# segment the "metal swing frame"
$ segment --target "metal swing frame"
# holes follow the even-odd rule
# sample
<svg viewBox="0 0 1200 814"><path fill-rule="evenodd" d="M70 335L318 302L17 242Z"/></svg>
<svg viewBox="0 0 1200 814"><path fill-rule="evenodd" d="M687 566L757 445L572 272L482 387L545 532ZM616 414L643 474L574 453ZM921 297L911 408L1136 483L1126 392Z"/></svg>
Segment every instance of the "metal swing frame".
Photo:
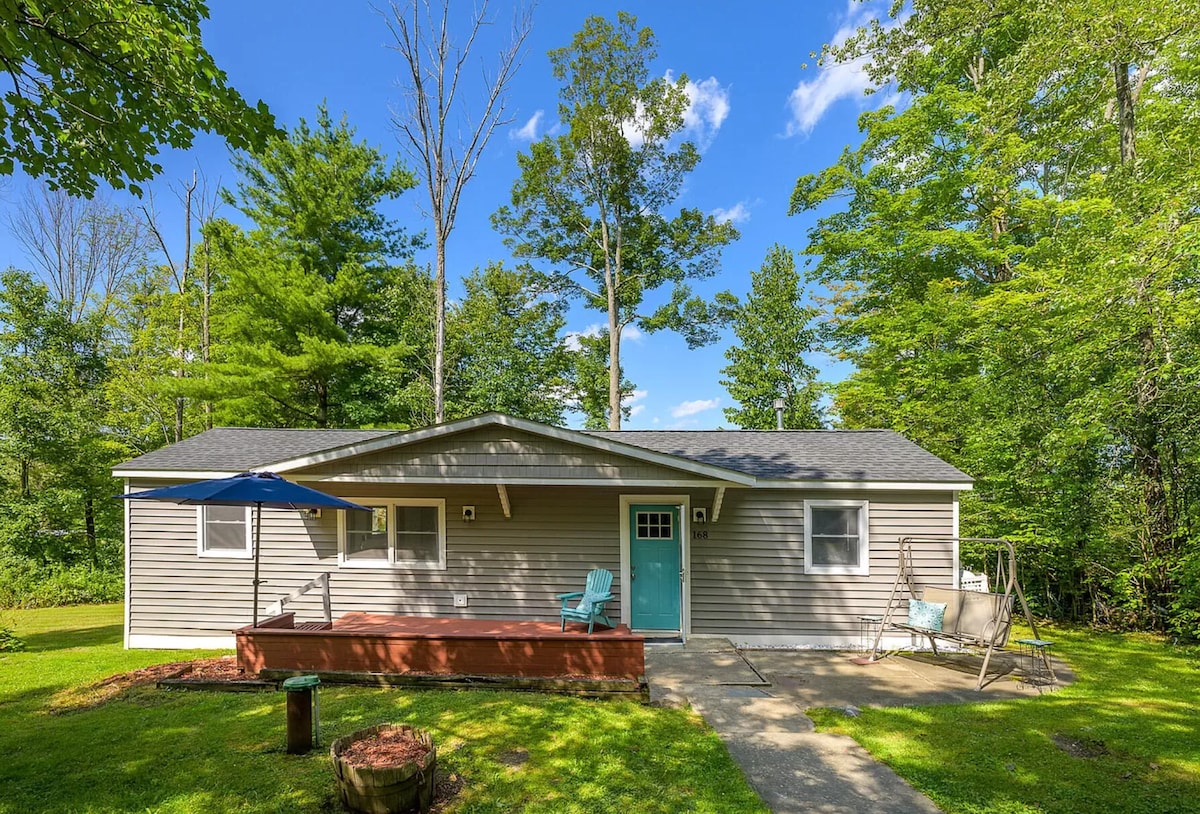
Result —
<svg viewBox="0 0 1200 814"><path fill-rule="evenodd" d="M899 540L898 568L884 615L873 644L870 661L879 660L883 633L888 630L899 630L927 637L936 656L938 639L966 646L987 647L978 677L976 691L982 690L992 654L1006 644L1011 623L1013 600L1017 599L1035 639L1039 639L1038 629L1017 576L1016 552L1012 542L1003 538L952 537L931 536L927 537L904 537ZM936 631L894 621L893 617L900 602L924 596L924 585L919 591L914 582L913 543L982 543L996 545L996 565L992 596L994 609L992 619L980 630L963 633ZM959 588L938 588L939 591L960 595L980 593ZM1047 655L1043 650L1040 655L1049 674L1054 675Z"/></svg>

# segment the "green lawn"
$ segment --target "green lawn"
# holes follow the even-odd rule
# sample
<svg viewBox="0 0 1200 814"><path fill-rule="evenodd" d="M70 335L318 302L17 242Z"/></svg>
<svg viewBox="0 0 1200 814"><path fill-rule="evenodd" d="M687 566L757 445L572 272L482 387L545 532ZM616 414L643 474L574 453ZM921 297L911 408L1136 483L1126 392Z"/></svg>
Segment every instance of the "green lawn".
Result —
<svg viewBox="0 0 1200 814"><path fill-rule="evenodd" d="M1156 637L1055 629L1041 631L1071 663L1080 678L1075 685L1032 699L964 706L869 709L856 719L831 710L812 711L821 729L849 734L948 812L1048 812L1052 814L1107 812L1200 812L1200 650L1169 646ZM1056 744L1056 740L1079 753L1075 757Z"/></svg>
<svg viewBox="0 0 1200 814"><path fill-rule="evenodd" d="M338 812L327 752L296 757L284 754L284 694L253 694L170 692L139 688L93 709L60 713L64 695L114 673L199 655L172 651L124 651L121 647L121 608L117 605L5 612L4 617L29 645L25 652L0 656L0 812ZM327 687L320 690L325 741L358 728L385 721L407 723L431 730L438 745L440 767L463 776L466 785L447 812L765 812L718 738L695 716L685 711L650 708L629 701L592 701L536 694L389 690Z"/></svg>

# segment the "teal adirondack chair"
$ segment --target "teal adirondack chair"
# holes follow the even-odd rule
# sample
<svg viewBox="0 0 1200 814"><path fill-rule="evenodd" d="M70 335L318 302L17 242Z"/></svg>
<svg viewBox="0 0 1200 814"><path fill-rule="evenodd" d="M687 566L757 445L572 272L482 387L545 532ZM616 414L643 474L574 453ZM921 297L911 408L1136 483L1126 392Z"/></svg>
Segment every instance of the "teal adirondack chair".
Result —
<svg viewBox="0 0 1200 814"><path fill-rule="evenodd" d="M613 579L612 573L604 569L594 569L588 573L584 591L560 594L556 597L562 601L561 612L562 624L561 628L564 632L566 621L587 622L589 635L593 632L595 621L600 620L611 629L616 626L604 613L604 604L614 598L610 592ZM580 600L575 607L569 607L568 603L574 599Z"/></svg>

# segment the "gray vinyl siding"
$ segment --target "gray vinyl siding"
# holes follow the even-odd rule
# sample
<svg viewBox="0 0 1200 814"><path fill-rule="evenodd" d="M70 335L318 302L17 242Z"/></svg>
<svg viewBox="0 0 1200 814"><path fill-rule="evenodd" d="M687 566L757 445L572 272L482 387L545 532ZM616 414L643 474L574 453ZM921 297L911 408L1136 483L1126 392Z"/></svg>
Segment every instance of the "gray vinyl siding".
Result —
<svg viewBox="0 0 1200 814"><path fill-rule="evenodd" d="M294 475L346 478L402 477L413 480L452 476L457 479L489 482L620 479L625 480L665 481L698 478L687 471L674 469L500 426L492 426L297 470Z"/></svg>
<svg viewBox="0 0 1200 814"><path fill-rule="evenodd" d="M604 567L615 573L614 594L620 593L620 495L637 493L690 494L692 506L712 507L713 488L509 486L512 518L504 518L494 485L418 485L337 483L322 487L346 498L445 498L446 504L447 569L441 570L338 567L337 513L326 511L319 519L303 519L295 512L265 510L262 531L262 607L325 571L330 572L334 616L353 611L481 618L557 619L557 593L581 589L588 569ZM859 615L881 612L895 574L897 538L905 535L952 534L952 493L818 492L729 488L718 522L703 527L709 538L690 540L692 633L815 636L855 633ZM148 501L130 502L130 633L134 635L219 636L250 622L252 560L197 556L195 508ZM870 499L871 568L868 577L803 574L803 498ZM950 543L922 546L917 561L919 581L950 586L954 576ZM288 607L302 620L320 618L320 599L316 593ZM461 520L461 505L475 505L478 520L467 524ZM469 607L453 608L454 592L468 593ZM164 484L147 481L130 484L135 490ZM608 606L613 616L620 615L619 601Z"/></svg>
<svg viewBox="0 0 1200 814"><path fill-rule="evenodd" d="M857 635L860 615L881 615L896 575L898 540L906 536L953 536L953 497L951 492L803 491L797 490L729 489L717 524L708 524L708 539L692 541L692 630L694 634L836 636ZM870 568L866 576L804 574L804 499L868 500ZM953 543L943 541L918 544L913 552L918 583L949 586L954 582Z"/></svg>
<svg viewBox="0 0 1200 814"><path fill-rule="evenodd" d="M348 498L445 498L446 504L447 569L443 570L338 567L337 512L324 512L320 519L302 520L298 513L266 510L262 520L261 607L326 571L330 572L332 604L335 617L351 611L480 618L557 619L557 593L580 590L589 569L602 566L619 575L618 491L603 495L584 488L510 488L512 519L504 519L495 486L402 486L375 484L340 484L337 493ZM131 634L222 635L250 622L252 561L197 556L194 507L135 500L130 506ZM300 620L319 619L321 612L319 594L313 593L288 607ZM475 505L478 518L469 524L461 520L461 505ZM469 607L453 608L454 592L467 592ZM619 601L609 606L619 613ZM135 490L151 484L134 483Z"/></svg>

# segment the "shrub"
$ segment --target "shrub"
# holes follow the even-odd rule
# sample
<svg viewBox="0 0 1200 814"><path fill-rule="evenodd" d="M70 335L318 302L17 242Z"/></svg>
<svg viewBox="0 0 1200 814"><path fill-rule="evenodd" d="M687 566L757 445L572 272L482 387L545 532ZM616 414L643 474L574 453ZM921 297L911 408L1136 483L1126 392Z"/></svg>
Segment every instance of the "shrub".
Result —
<svg viewBox="0 0 1200 814"><path fill-rule="evenodd" d="M23 649L25 645L23 641L15 633L12 629L0 624L0 652L15 652Z"/></svg>
<svg viewBox="0 0 1200 814"><path fill-rule="evenodd" d="M123 599L124 588L122 573L81 565L44 565L11 555L0 559L0 607L15 608L31 608L67 605L118 602Z"/></svg>

